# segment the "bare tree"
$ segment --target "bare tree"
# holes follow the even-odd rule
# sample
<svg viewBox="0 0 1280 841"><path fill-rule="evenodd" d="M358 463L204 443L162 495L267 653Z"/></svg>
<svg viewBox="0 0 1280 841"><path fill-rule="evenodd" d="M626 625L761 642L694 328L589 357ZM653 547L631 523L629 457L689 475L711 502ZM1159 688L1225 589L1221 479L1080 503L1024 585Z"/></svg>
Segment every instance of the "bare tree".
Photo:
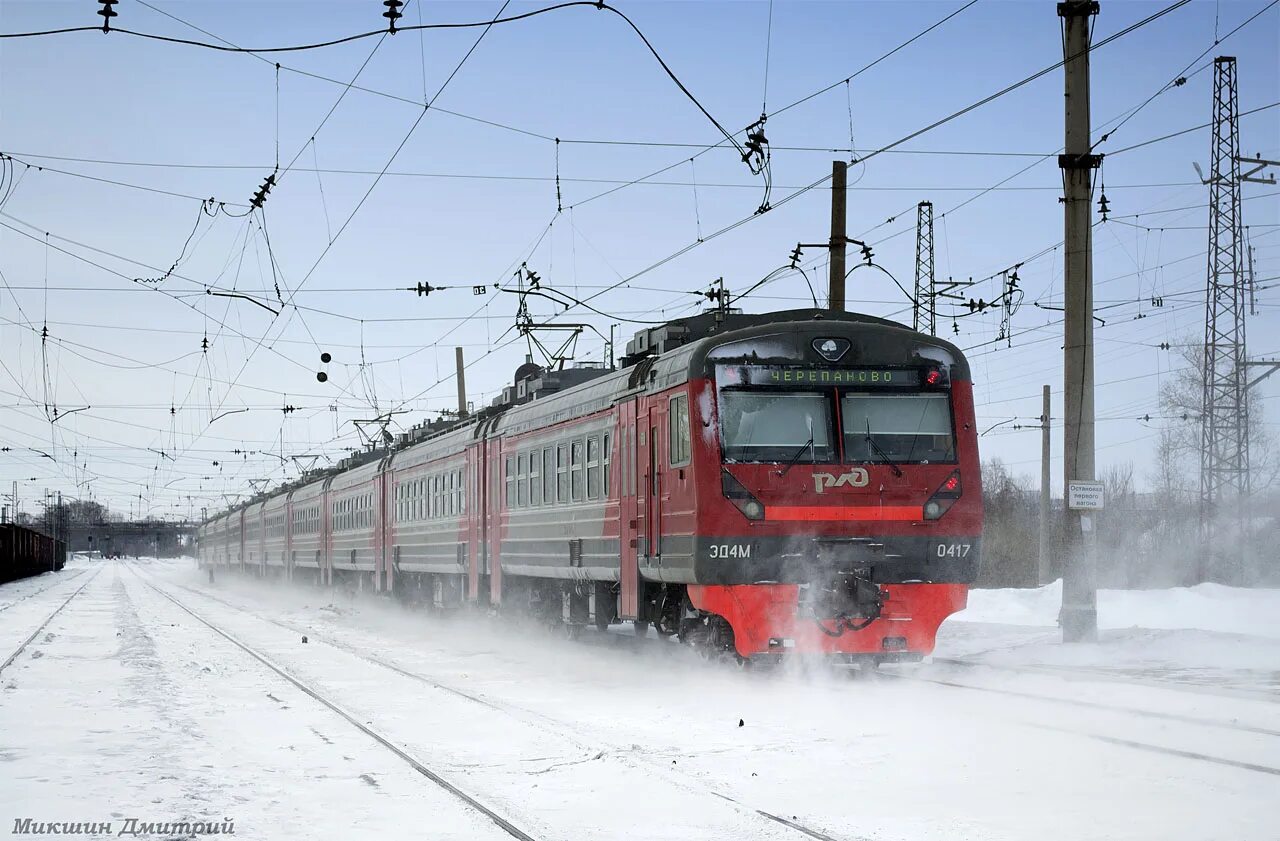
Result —
<svg viewBox="0 0 1280 841"><path fill-rule="evenodd" d="M1200 516L1199 506L1204 347L1198 338L1188 337L1178 345L1178 356L1184 364L1161 384L1160 403L1166 424L1160 431L1153 485L1160 494L1161 517L1153 541L1153 551L1160 556L1161 569L1149 563L1148 573L1159 578L1170 572L1183 583L1193 583L1209 573L1201 556L1214 548L1201 546L1197 528ZM1280 485L1280 452L1266 426L1263 403L1253 393L1245 393L1250 466L1251 512L1246 531L1231 540L1243 541L1244 556L1251 559L1240 580L1231 574L1231 580L1258 581L1275 574L1265 559L1274 557L1274 547L1275 515L1269 502Z"/></svg>
<svg viewBox="0 0 1280 841"><path fill-rule="evenodd" d="M1161 385L1159 398L1161 410L1167 424L1162 431L1158 452L1158 471L1166 472L1180 471L1193 478L1190 487L1198 487L1204 390L1203 366L1204 358L1203 343L1192 337L1187 337L1177 345L1177 354L1183 364L1181 368L1175 369ZM1251 487L1255 492L1268 490L1280 481L1280 456L1265 423L1263 403L1247 392L1245 396L1248 424Z"/></svg>
<svg viewBox="0 0 1280 841"><path fill-rule="evenodd" d="M1000 459L983 463L982 476L984 511L983 556L980 574L980 585L990 587L1023 587L1036 585L1038 572L1038 495L1030 477L1013 475Z"/></svg>

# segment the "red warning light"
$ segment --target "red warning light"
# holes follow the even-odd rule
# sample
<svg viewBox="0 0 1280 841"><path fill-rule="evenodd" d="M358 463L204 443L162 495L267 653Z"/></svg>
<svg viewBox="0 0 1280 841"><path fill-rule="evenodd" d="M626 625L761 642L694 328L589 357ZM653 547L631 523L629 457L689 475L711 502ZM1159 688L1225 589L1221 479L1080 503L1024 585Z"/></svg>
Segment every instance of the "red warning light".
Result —
<svg viewBox="0 0 1280 841"><path fill-rule="evenodd" d="M959 487L960 481L959 476L953 474L943 483L943 489L947 491L954 491Z"/></svg>
<svg viewBox="0 0 1280 841"><path fill-rule="evenodd" d="M936 385L941 381L942 377L941 372L937 369L931 369L926 376L926 382L930 385Z"/></svg>

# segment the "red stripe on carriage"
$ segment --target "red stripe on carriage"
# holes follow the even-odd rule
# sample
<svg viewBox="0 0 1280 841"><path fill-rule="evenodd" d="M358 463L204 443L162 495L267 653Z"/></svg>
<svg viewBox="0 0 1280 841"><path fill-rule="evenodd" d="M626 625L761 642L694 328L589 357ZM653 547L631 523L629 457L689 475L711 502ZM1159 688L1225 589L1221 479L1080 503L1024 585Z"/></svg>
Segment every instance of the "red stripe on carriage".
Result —
<svg viewBox="0 0 1280 841"><path fill-rule="evenodd" d="M779 521L912 521L924 519L922 506L768 506L765 511L765 519Z"/></svg>

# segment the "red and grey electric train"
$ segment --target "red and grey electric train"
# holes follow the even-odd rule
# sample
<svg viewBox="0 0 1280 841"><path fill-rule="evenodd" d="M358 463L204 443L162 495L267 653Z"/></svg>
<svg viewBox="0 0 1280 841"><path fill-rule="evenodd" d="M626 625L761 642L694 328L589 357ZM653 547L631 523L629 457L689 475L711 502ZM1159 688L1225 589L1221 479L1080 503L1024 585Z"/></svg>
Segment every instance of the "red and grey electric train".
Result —
<svg viewBox="0 0 1280 841"><path fill-rule="evenodd" d="M469 418L415 427L394 449L362 453L332 471L298 482L207 521L200 537L201 564L335 585L360 586L440 606L474 603L528 610L574 627L630 621L642 635L651 627L708 650L761 659L804 653L878 661L916 658L931 651L942 620L963 608L980 559L982 507L971 376L962 352L947 342L872 316L811 309L762 314L710 312L639 332L618 369L578 368L550 371L526 363L495 403Z"/></svg>

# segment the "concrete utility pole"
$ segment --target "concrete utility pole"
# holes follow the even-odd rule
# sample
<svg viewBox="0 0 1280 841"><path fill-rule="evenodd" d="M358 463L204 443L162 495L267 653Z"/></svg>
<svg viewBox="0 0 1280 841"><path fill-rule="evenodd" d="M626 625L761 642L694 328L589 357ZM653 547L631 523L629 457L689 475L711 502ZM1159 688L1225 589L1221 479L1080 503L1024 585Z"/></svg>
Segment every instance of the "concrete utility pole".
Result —
<svg viewBox="0 0 1280 841"><path fill-rule="evenodd" d="M458 416L464 419L467 415L467 408L465 378L464 351L462 347L458 345L455 349L456 380L457 382Z"/></svg>
<svg viewBox="0 0 1280 841"><path fill-rule="evenodd" d="M1042 435L1042 450L1041 481L1039 505L1039 546L1037 586L1043 586L1049 583L1051 574L1049 536L1049 522L1051 498L1050 484L1051 480L1051 437L1050 428L1051 410L1050 385L1043 385L1042 414L1040 418Z"/></svg>
<svg viewBox="0 0 1280 841"><path fill-rule="evenodd" d="M1095 471L1094 361L1091 214L1092 210L1092 173L1101 160L1091 152L1089 47L1091 17L1099 12L1099 4L1090 0L1071 0L1057 4L1057 13L1063 18L1065 73L1065 153L1058 157L1064 183L1065 299L1064 386L1064 498L1070 500L1072 482L1093 480ZM1093 554L1095 518L1092 512L1073 509L1068 502L1066 517L1063 592L1060 620L1064 642L1091 641L1097 637L1096 560Z"/></svg>
<svg viewBox="0 0 1280 841"><path fill-rule="evenodd" d="M845 263L847 238L846 215L847 187L847 163L842 160L834 160L832 172L832 188L829 293L829 310L845 311Z"/></svg>

